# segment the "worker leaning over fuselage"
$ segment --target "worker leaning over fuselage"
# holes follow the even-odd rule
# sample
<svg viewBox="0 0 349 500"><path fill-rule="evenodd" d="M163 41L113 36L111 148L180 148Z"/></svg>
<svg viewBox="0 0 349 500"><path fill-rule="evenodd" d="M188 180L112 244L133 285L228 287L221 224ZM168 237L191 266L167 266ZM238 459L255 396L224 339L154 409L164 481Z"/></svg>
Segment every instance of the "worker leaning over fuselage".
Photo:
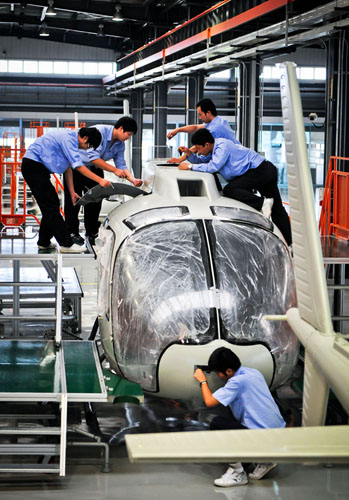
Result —
<svg viewBox="0 0 349 500"><path fill-rule="evenodd" d="M38 204L42 213L42 217L39 231L38 248L42 250L49 250L57 246L50 240L54 236L61 248L61 252L72 253L79 253L85 251L86 247L73 244L67 225L60 212L59 198L50 180L51 173L64 174L73 204L80 198L75 191L72 176L72 169L76 169L86 177L97 182L103 187L109 186L110 182L92 173L83 163L80 157L79 149L97 148L101 141L101 134L96 128L82 128L78 131L70 130L58 130L50 132L38 138L28 148L23 158L22 165L22 174Z"/></svg>
<svg viewBox="0 0 349 500"><path fill-rule="evenodd" d="M178 169L183 170L191 170L215 174L220 173L227 182L223 190L223 195L246 204L257 210L261 211L267 218L271 217L283 235L287 244L292 245L291 225L287 213L283 206L281 196L277 184L277 170L274 165L256 152L250 149L223 138L215 139L208 130L201 129L193 134L191 141L196 150L197 154L192 154L190 149L183 147L188 160L179 164ZM260 196L256 195L256 191L260 192Z"/></svg>

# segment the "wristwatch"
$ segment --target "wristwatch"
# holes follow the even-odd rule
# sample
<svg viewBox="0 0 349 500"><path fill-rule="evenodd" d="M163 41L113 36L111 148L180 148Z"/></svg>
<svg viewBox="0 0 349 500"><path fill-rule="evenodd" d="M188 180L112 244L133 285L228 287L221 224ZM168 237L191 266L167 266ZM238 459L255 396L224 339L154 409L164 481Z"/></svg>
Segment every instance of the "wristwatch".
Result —
<svg viewBox="0 0 349 500"><path fill-rule="evenodd" d="M188 170L192 170L192 164L188 164Z"/></svg>
<svg viewBox="0 0 349 500"><path fill-rule="evenodd" d="M200 384L200 388L202 385L203 384L207 383L206 384L208 383L206 379L205 381L201 381Z"/></svg>

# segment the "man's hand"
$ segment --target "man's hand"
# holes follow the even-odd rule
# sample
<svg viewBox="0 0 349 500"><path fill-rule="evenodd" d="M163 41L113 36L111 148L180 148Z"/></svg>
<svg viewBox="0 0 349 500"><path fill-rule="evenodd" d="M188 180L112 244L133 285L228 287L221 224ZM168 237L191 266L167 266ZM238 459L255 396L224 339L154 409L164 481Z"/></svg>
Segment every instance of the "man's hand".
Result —
<svg viewBox="0 0 349 500"><path fill-rule="evenodd" d="M177 149L179 150L181 154L185 154L188 158L192 153L192 150L185 146L179 146L181 147Z"/></svg>
<svg viewBox="0 0 349 500"><path fill-rule="evenodd" d="M128 176L126 177L128 181L132 183L135 187L141 187L143 183L142 179L138 179L132 176Z"/></svg>
<svg viewBox="0 0 349 500"><path fill-rule="evenodd" d="M194 373L194 377L198 382L202 382L207 381L206 376L202 370L203 369L197 368Z"/></svg>
<svg viewBox="0 0 349 500"><path fill-rule="evenodd" d="M73 206L74 204L75 206L76 202L80 199L80 197L75 191L71 197Z"/></svg>
<svg viewBox="0 0 349 500"><path fill-rule="evenodd" d="M126 170L115 168L115 170L113 172L115 175L121 178L123 178L127 177L127 172L124 171Z"/></svg>
<svg viewBox="0 0 349 500"><path fill-rule="evenodd" d="M111 185L111 182L103 178L100 178L99 185L103 187L103 188L108 187Z"/></svg>
<svg viewBox="0 0 349 500"><path fill-rule="evenodd" d="M179 164L178 167L181 170L189 170L189 163L183 162Z"/></svg>
<svg viewBox="0 0 349 500"><path fill-rule="evenodd" d="M180 158L175 158L174 156L172 159L171 157L168 161L167 159L167 163L171 163L176 164L182 163L181 162Z"/></svg>
<svg viewBox="0 0 349 500"><path fill-rule="evenodd" d="M176 134L177 136L177 129L175 129L171 131L167 134L167 138L170 139L174 137Z"/></svg>

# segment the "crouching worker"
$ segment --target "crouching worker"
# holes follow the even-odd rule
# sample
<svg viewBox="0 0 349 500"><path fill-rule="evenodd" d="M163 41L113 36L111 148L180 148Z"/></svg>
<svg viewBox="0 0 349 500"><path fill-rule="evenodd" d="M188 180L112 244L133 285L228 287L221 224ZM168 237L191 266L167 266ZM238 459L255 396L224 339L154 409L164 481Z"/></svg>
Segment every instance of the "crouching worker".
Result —
<svg viewBox="0 0 349 500"><path fill-rule="evenodd" d="M50 240L54 236L61 247L61 252L72 253L79 253L87 250L85 246L80 246L73 243L68 226L60 213L59 198L50 180L50 174L55 173L59 174L64 173L69 193L73 204L80 198L75 191L72 176L72 168L77 170L82 174L98 183L103 187L110 186L110 182L96 175L84 166L79 153L79 149L98 148L102 138L100 132L94 128L82 128L78 131L72 130L58 130L45 134L34 141L27 150L22 160L22 174L38 204L42 214L37 247L41 250L49 250L57 246Z"/></svg>
<svg viewBox="0 0 349 500"><path fill-rule="evenodd" d="M231 419L217 416L212 420L210 428L214 430L274 428L282 427L286 425L262 375L258 370L242 366L240 360L230 349L222 347L215 350L211 355L208 362L208 369L215 372L226 384L213 393L210 389L204 372L199 368L195 371L194 376L200 383L203 398L206 406L213 407L219 404L230 407L233 415ZM226 472L213 482L216 486L227 487L244 485L248 483L248 478L241 463L230 463ZM252 479L260 479L278 465L274 463L261 463L256 466L253 472L248 475Z"/></svg>

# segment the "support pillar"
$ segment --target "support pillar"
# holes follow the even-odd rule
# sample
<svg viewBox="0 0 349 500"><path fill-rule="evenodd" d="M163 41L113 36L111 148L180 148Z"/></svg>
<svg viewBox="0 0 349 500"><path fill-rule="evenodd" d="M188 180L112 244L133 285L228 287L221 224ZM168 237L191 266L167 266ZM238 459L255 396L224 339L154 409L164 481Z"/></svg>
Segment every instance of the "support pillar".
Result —
<svg viewBox="0 0 349 500"><path fill-rule="evenodd" d="M144 102L143 97L143 93L142 89L137 89L131 92L131 113L132 117L136 120L138 128L137 133L132 136L132 156L131 160L133 173L136 178L141 178L142 170L142 146L143 124Z"/></svg>
<svg viewBox="0 0 349 500"><path fill-rule="evenodd" d="M167 82L159 82L154 85L154 98L153 102L154 120L154 158L167 158L167 108L168 110L167 101Z"/></svg>
<svg viewBox="0 0 349 500"><path fill-rule="evenodd" d="M258 132L260 111L259 113L260 93L259 65L255 59L240 63L238 85L239 89L239 97L237 123L237 137L243 145L256 151L258 148Z"/></svg>
<svg viewBox="0 0 349 500"><path fill-rule="evenodd" d="M24 140L23 122L23 119L21 118L19 118L19 133Z"/></svg>
<svg viewBox="0 0 349 500"><path fill-rule="evenodd" d="M343 30L328 40L327 45L326 78L326 118L325 141L325 160L324 179L325 181L330 156L334 156L349 157L349 127L348 123L349 115L349 99L348 94L349 76L347 60L348 60L348 51L349 35L348 31ZM347 167L346 163L343 164L343 168Z"/></svg>
<svg viewBox="0 0 349 500"><path fill-rule="evenodd" d="M186 125L198 124L198 120L196 104L203 99L204 91L204 76L203 72L199 72L196 74L194 74L186 78Z"/></svg>

